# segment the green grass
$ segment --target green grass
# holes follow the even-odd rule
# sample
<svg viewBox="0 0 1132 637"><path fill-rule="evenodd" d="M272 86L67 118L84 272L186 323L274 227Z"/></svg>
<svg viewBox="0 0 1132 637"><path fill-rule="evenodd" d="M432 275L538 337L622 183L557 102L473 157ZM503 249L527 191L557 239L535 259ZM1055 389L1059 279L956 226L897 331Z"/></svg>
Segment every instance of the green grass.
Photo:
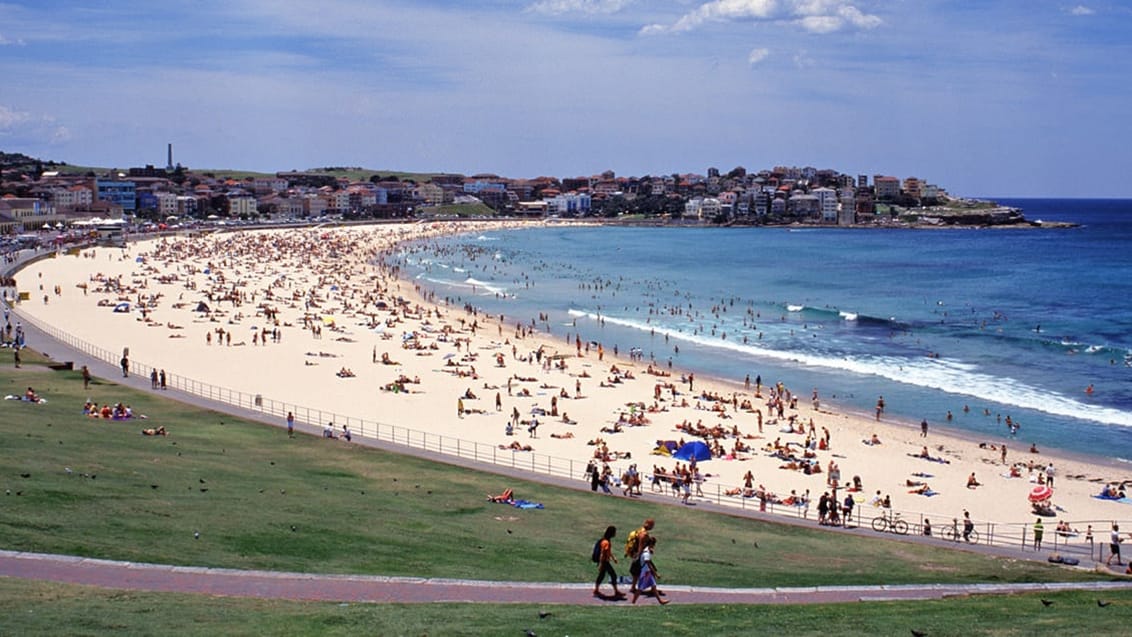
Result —
<svg viewBox="0 0 1132 637"><path fill-rule="evenodd" d="M4 489L0 547L146 562L299 571L547 581L590 581L594 570L588 556L594 539L609 522L621 527L621 537L646 516L657 518L658 558L670 585L770 587L881 583L1054 581L1096 579L1100 575L964 552L782 525L547 486L307 436L288 439L282 429L201 410L98 378L86 392L76 371L50 371L46 358L26 349L23 370L0 366L0 394L21 394L29 384L49 400L43 405L0 400L0 489ZM1098 609L1094 593L1067 592L1043 594L1056 604L1044 609L1035 595L987 596L931 601L780 606L645 604L641 607L507 604L347 604L225 598L186 594L133 592L0 577L0 634L165 634L414 635L543 634L693 635L768 634L909 634L910 627L934 635L1123 634L1132 602L1132 591L1104 595L1113 605ZM78 410L88 396L99 402L127 402L149 419L123 423L85 418ZM484 501L484 494L512 486L518 496L546 503L546 510L523 511ZM140 427L160 425L169 428L169 438L141 436ZM539 610L553 613L540 621Z"/></svg>
<svg viewBox="0 0 1132 637"><path fill-rule="evenodd" d="M744 606L740 605L657 605L653 602L629 610L626 603L613 606L538 606L526 604L349 604L220 598L199 595L116 591L80 586L0 578L0 633L26 635L172 634L183 635L359 635L523 635L528 628L540 635L671 635L675 636L775 634L808 635L910 635L913 628L933 637L956 636L1110 635L1125 634L1132 605L1132 592L1104 593L1108 608L1097 607L1095 593L1074 592L957 598L940 601L878 602L845 604ZM1040 598L1054 601L1048 608L1041 605ZM552 613L541 620L538 612Z"/></svg>
<svg viewBox="0 0 1132 637"><path fill-rule="evenodd" d="M481 202L476 203L454 204L447 204L435 206L430 206L418 209L418 213L426 215L457 215L463 217L486 216L493 216L497 213L491 208Z"/></svg>
<svg viewBox="0 0 1132 637"><path fill-rule="evenodd" d="M586 581L594 575L588 554L606 524L618 525L621 538L647 516L657 518L658 558L670 583L721 586L794 586L885 583L1041 581L1094 579L1099 576L1028 561L992 559L980 554L790 526L544 485L309 436L288 439L282 429L187 406L156 394L136 391L100 379L85 393L78 372L36 367L34 354L25 349L25 370L0 369L0 394L22 394L29 384L49 400L44 406L17 401L0 401L0 485L5 513L0 518L0 547L11 549L147 562L252 569L539 581ZM88 396L99 403L126 402L149 419L118 422L82 417L79 409ZM522 510L485 501L485 496L511 486L518 497L545 503L545 510ZM170 437L145 437L140 428L165 425Z"/></svg>

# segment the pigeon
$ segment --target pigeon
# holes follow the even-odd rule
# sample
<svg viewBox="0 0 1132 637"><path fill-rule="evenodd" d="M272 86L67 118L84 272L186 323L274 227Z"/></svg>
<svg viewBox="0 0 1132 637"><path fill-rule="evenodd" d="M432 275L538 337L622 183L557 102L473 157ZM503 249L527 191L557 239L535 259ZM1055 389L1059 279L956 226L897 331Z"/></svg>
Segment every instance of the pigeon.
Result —
<svg viewBox="0 0 1132 637"><path fill-rule="evenodd" d="M17 491L16 494L18 496L22 496L22 491Z"/></svg>
<svg viewBox="0 0 1132 637"><path fill-rule="evenodd" d="M1098 599L1097 602L1098 607L1106 607L1108 606L1112 603L1110 602L1103 601Z"/></svg>
<svg viewBox="0 0 1132 637"><path fill-rule="evenodd" d="M513 533L511 529L507 529L507 533L510 534L512 534Z"/></svg>
<svg viewBox="0 0 1132 637"><path fill-rule="evenodd" d="M207 488L199 488L200 492L203 493L207 492L210 490Z"/></svg>
<svg viewBox="0 0 1132 637"><path fill-rule="evenodd" d="M159 487L159 485L155 484L151 484L151 489L158 489Z"/></svg>
<svg viewBox="0 0 1132 637"><path fill-rule="evenodd" d="M206 484L206 482L203 478L199 478L201 479L198 479L200 484Z"/></svg>
<svg viewBox="0 0 1132 637"><path fill-rule="evenodd" d="M275 462L274 461L270 461L270 465L274 466L275 464Z"/></svg>
<svg viewBox="0 0 1132 637"><path fill-rule="evenodd" d="M95 474L91 474L90 477L93 480L97 478L97 475Z"/></svg>
<svg viewBox="0 0 1132 637"><path fill-rule="evenodd" d="M1043 606L1048 607L1055 603L1051 600L1042 599L1040 600L1043 605Z"/></svg>
<svg viewBox="0 0 1132 637"><path fill-rule="evenodd" d="M530 629L526 629L525 632L525 636L528 637L537 637L537 635L534 631Z"/></svg>
<svg viewBox="0 0 1132 637"><path fill-rule="evenodd" d="M926 637L926 633L922 632L923 631L918 631L915 629L911 629L911 634L915 637Z"/></svg>
<svg viewBox="0 0 1132 637"><path fill-rule="evenodd" d="M199 531L194 531L193 535L194 537L194 539L198 539L199 541L200 535Z"/></svg>
<svg viewBox="0 0 1132 637"><path fill-rule="evenodd" d="M65 473L69 475L71 475L73 474L73 470L69 467L65 467Z"/></svg>
<svg viewBox="0 0 1132 637"><path fill-rule="evenodd" d="M296 532L297 530L296 526L291 524L290 529L292 532Z"/></svg>
<svg viewBox="0 0 1132 637"><path fill-rule="evenodd" d="M21 473L20 476L22 478L30 478L31 473Z"/></svg>
<svg viewBox="0 0 1132 637"><path fill-rule="evenodd" d="M539 611L538 615L540 619L546 619L546 618L551 616L552 614L551 612L547 611Z"/></svg>

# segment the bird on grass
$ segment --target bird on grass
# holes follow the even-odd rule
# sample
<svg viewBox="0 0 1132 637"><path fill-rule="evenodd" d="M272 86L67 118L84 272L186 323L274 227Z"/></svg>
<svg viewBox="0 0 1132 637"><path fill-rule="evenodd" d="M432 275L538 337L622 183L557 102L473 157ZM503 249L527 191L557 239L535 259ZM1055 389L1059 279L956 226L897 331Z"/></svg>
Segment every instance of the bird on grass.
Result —
<svg viewBox="0 0 1132 637"><path fill-rule="evenodd" d="M537 637L537 633L530 629L526 629L525 632L525 636L528 637Z"/></svg>
<svg viewBox="0 0 1132 637"><path fill-rule="evenodd" d="M1108 606L1112 603L1110 602L1103 601L1099 599L1098 598L1097 603L1098 607L1106 607Z"/></svg>
<svg viewBox="0 0 1132 637"><path fill-rule="evenodd" d="M1043 606L1048 607L1054 604L1054 601L1050 600L1042 599L1040 600L1043 605Z"/></svg>
<svg viewBox="0 0 1132 637"><path fill-rule="evenodd" d="M194 531L193 535L195 540L196 539L199 540L200 536L200 535L199 531Z"/></svg>
<svg viewBox="0 0 1132 637"><path fill-rule="evenodd" d="M538 615L540 619L546 619L546 618L551 616L552 614L551 612L547 611L539 611Z"/></svg>
<svg viewBox="0 0 1132 637"><path fill-rule="evenodd" d="M31 474L29 473L21 473L20 476L22 478L30 478Z"/></svg>
<svg viewBox="0 0 1132 637"><path fill-rule="evenodd" d="M926 637L926 633L919 631L915 629L911 629L911 634L915 637Z"/></svg>

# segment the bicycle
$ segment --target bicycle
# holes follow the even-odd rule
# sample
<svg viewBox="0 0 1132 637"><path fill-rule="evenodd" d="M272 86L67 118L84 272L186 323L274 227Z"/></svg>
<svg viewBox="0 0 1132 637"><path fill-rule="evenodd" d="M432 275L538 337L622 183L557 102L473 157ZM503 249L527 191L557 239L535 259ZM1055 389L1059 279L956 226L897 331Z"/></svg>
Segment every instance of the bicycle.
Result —
<svg viewBox="0 0 1132 637"><path fill-rule="evenodd" d="M957 519L953 519L953 523L950 527L946 527L943 532L943 537L952 541L957 542L962 540L968 543L978 543L979 539L979 533L972 527L969 532L965 532L963 526L959 523Z"/></svg>
<svg viewBox="0 0 1132 637"><path fill-rule="evenodd" d="M882 515L877 517L872 520L872 527L874 531L881 532L889 531L896 534L905 535L908 533L909 529L907 522L901 519L899 513L892 513L891 516Z"/></svg>

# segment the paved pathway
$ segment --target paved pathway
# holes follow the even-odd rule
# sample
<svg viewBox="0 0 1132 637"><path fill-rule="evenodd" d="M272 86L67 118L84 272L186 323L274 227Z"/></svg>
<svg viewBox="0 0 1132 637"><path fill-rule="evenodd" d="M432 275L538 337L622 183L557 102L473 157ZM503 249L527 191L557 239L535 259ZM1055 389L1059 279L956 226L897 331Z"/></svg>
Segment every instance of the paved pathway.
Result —
<svg viewBox="0 0 1132 637"><path fill-rule="evenodd" d="M581 604L628 603L595 598L591 595L592 583L509 582L352 575L312 574L189 567L136 563L44 554L0 551L0 576L90 585L116 589L193 593L237 597L318 601L399 603L472 602L486 603ZM1086 582L1082 583L1010 584L943 584L730 589L686 586L664 586L668 599L675 603L786 604L938 599L961 595L1065 590L1132 590L1132 582ZM645 598L639 602L654 603Z"/></svg>

